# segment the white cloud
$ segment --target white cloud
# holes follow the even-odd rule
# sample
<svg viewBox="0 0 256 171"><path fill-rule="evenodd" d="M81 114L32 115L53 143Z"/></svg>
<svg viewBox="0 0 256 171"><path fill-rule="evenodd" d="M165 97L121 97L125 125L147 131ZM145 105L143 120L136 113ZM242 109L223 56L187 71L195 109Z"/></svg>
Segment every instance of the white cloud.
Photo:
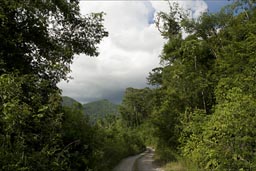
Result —
<svg viewBox="0 0 256 171"><path fill-rule="evenodd" d="M107 98L115 102L120 101L124 90L128 87L142 88L146 86L146 78L149 72L159 64L159 56L164 43L164 41L154 24L150 24L152 21L153 11L167 11L169 8L167 2L163 1L81 1L80 6L82 14L86 14L92 12L100 12L102 11L106 13L104 24L110 36L104 39L99 46L100 56L95 58L92 58L82 55L76 57L71 67L72 71L70 75L74 78L68 82L70 83L62 82L58 85L63 91L63 95L66 95L76 99L82 102L86 102L98 99ZM205 4L200 4L203 0L197 0L195 1L179 1L183 7L196 9L194 11L194 15L198 15L205 8ZM195 5L200 7L194 7Z"/></svg>

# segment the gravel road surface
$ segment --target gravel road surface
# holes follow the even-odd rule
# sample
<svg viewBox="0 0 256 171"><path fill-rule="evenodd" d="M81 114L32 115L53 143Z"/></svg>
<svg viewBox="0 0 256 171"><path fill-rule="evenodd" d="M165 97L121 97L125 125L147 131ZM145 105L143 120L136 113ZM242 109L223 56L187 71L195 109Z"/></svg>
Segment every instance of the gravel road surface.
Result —
<svg viewBox="0 0 256 171"><path fill-rule="evenodd" d="M143 155L143 153L135 156L133 156L129 157L122 160L113 170L114 171L133 171L133 169L135 161Z"/></svg>
<svg viewBox="0 0 256 171"><path fill-rule="evenodd" d="M134 165L134 170L132 171L163 171L154 164L154 150L150 148L147 148L147 150L143 156L137 159Z"/></svg>
<svg viewBox="0 0 256 171"><path fill-rule="evenodd" d="M115 167L113 171L163 171L154 164L153 159L154 154L154 150L150 148L147 148L147 149L145 152L138 155L129 157L124 159Z"/></svg>

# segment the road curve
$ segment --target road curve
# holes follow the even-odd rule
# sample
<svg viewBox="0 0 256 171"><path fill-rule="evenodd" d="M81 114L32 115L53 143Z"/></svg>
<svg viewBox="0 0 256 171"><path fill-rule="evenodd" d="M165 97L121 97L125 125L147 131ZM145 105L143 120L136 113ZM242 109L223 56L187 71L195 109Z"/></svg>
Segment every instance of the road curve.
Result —
<svg viewBox="0 0 256 171"><path fill-rule="evenodd" d="M147 150L143 156L137 159L134 165L134 170L132 171L162 171L162 169L157 167L155 163L154 165L154 150L151 148L147 148Z"/></svg>
<svg viewBox="0 0 256 171"><path fill-rule="evenodd" d="M162 171L161 169L156 167L153 162L154 160L153 158L154 154L154 150L150 148L147 148L147 150L145 152L138 155L129 157L124 159L115 167L113 171Z"/></svg>

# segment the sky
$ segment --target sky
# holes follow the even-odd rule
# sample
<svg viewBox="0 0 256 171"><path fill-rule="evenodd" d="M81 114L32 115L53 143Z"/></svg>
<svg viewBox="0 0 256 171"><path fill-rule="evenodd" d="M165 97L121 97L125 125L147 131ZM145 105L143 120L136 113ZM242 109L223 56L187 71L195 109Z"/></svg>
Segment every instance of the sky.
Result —
<svg viewBox="0 0 256 171"><path fill-rule="evenodd" d="M71 97L82 103L86 103L102 99L107 99L114 103L120 103L122 99L125 89L129 87L138 88L143 88L149 86L146 79L150 71L154 68L158 67L159 65L161 51L165 41L161 36L154 23L154 19L158 11L168 11L168 2L159 0L147 1L138 0L128 1L122 1L114 0L110 1L104 0L96 0L92 1L88 0L82 0L80 3L80 10L83 15L93 12L105 12L104 20L104 26L109 33L109 37L104 38L98 46L98 50L101 54L97 57L89 57L82 54L75 56L71 69L73 71L68 75L74 78L67 82L65 81L60 82L58 86L62 89L62 95ZM179 0L178 2L181 7L192 10L191 17L196 18L203 12L216 12L222 7L232 2L225 0Z"/></svg>

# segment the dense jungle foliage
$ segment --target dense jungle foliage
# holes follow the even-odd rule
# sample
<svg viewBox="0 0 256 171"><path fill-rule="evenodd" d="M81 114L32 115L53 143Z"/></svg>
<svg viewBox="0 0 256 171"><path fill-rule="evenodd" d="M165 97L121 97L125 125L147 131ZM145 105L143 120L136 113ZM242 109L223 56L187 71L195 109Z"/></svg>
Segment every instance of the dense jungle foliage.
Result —
<svg viewBox="0 0 256 171"><path fill-rule="evenodd" d="M21 170L26 171L43 170L47 171L52 170L107 170L111 167L123 157L139 151L144 147L138 138L130 138L136 135L127 128L121 128L118 119L112 120L111 125L104 124L90 125L87 118L81 113L79 106L67 108L61 106L61 90L57 87L57 83L63 79L67 79L67 74L70 70L70 65L75 54L79 54L83 53L90 56L98 55L97 46L102 39L108 35L102 24L103 20L103 13L96 13L85 16L81 16L79 12L79 0L43 0L31 1L23 0L19 1L13 0L0 0L0 75L0 170L15 171ZM138 142L132 144L130 140ZM113 157L109 158L110 153Z"/></svg>
<svg viewBox="0 0 256 171"><path fill-rule="evenodd" d="M197 166L197 170L214 171L231 171L245 170L249 171L256 170L256 85L256 5L254 1L237 1L230 5L224 8L218 13L214 14L206 13L202 14L198 19L188 19L175 5L170 7L170 13L159 13L159 22L157 26L167 41L163 48L161 59L162 67L156 68L149 74L148 80L150 84L155 86L151 93L154 97L149 103L154 106L151 112L152 123L155 127L155 135L158 139L157 147L159 155L166 161L171 161L176 159L180 156L191 161ZM181 34L186 30L187 36Z"/></svg>
<svg viewBox="0 0 256 171"><path fill-rule="evenodd" d="M90 56L98 55L97 46L103 38L108 35L103 26L103 13L98 13L82 16L79 12L78 0L44 0L32 1L0 0L0 143L0 170L6 171L61 170L79 170L108 171L124 157L138 153L145 149L145 144L155 146L162 161L168 162L181 158L188 160L196 166L197 170L214 171L251 171L256 170L256 70L256 3L251 0L244 0L236 1L215 14L204 13L198 19L190 19L176 6L170 6L170 13L160 12L157 17L156 24L166 41L161 56L161 67L153 69L147 79L152 88L137 89L133 88L127 88L122 102L119 108L120 115L107 115L92 123L89 117L83 114L83 106L77 102L68 107L62 106L61 90L56 86L59 81L67 78L74 55L83 53Z"/></svg>

